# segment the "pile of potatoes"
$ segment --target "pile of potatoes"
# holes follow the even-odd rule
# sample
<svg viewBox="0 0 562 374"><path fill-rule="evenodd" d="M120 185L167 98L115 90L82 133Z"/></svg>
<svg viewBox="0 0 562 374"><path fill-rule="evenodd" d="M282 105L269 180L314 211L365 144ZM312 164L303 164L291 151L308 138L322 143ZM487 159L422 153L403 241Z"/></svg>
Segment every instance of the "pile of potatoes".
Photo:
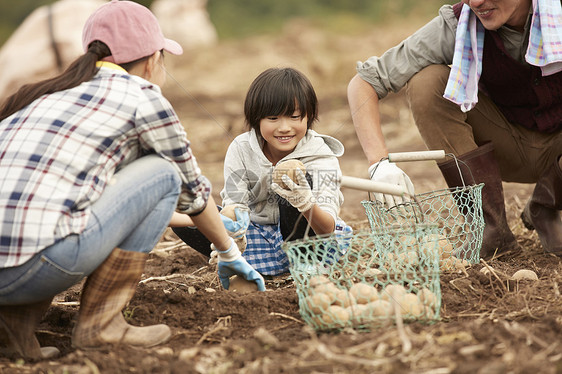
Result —
<svg viewBox="0 0 562 374"><path fill-rule="evenodd" d="M445 236L440 235L436 237L427 237L427 242L429 246L437 240L437 247L439 254L439 266L441 271L464 271L469 264L467 260L459 258L453 255L454 251L452 246Z"/></svg>
<svg viewBox="0 0 562 374"><path fill-rule="evenodd" d="M421 239L419 249L421 253L429 256L429 251L437 249L439 257L439 269L442 271L464 271L469 264L467 260L461 259L453 255L454 251L452 246L445 236L433 234ZM389 253L387 257L386 267L391 267L398 269L408 266L415 267L419 265L420 259L417 251L413 250L409 250L398 254ZM397 241L402 248L418 248L415 236L401 236Z"/></svg>
<svg viewBox="0 0 562 374"><path fill-rule="evenodd" d="M310 315L312 321L316 326L332 328L341 328L349 326L358 327L380 322L391 318L395 315L394 304L399 308L399 312L404 318L411 319L421 318L430 319L435 315L434 311L438 306L437 296L427 288L423 288L417 293L410 293L402 285L394 284L389 284L380 291L374 286L361 282L353 284L349 289L341 289L325 276L314 276L309 281L308 295L304 299L304 304Z"/></svg>

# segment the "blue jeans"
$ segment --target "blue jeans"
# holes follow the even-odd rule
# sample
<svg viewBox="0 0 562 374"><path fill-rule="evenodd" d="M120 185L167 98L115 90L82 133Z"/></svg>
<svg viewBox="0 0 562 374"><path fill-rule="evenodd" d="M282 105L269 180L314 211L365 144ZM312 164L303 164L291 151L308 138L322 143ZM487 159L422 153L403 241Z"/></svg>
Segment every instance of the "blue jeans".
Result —
<svg viewBox="0 0 562 374"><path fill-rule="evenodd" d="M149 155L136 160L117 172L100 197L91 207L92 213L87 225L82 233L70 235L41 251L22 266L0 269L0 305L14 305L38 302L50 298L74 285L90 274L108 257L116 246L124 250L148 253L153 249L168 225L173 212L176 206L181 187L181 181L177 172L168 161L154 155Z"/></svg>

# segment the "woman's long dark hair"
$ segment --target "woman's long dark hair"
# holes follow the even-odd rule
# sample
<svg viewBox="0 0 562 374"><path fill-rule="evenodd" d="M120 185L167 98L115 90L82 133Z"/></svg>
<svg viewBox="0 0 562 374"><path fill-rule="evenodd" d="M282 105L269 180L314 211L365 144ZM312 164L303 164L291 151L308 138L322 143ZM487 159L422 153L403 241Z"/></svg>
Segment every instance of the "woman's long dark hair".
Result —
<svg viewBox="0 0 562 374"><path fill-rule="evenodd" d="M43 95L60 91L75 87L84 82L91 80L97 72L96 62L112 54L109 49L104 43L97 41L93 41L90 45L86 53L74 61L64 72L57 76L35 83L24 85L14 94L10 96L5 100L0 109L0 121L1 121L25 107Z"/></svg>

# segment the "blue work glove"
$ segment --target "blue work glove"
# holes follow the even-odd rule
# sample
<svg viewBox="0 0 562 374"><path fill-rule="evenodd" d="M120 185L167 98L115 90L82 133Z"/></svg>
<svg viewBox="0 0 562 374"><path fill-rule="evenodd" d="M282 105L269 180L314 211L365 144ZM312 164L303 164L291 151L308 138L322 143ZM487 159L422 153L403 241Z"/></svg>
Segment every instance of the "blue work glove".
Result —
<svg viewBox="0 0 562 374"><path fill-rule="evenodd" d="M250 222L249 210L246 206L240 205L240 207L235 207L234 211L235 213L236 221L233 220L221 214L220 215L222 222L230 237L237 239L242 238L245 234Z"/></svg>
<svg viewBox="0 0 562 374"><path fill-rule="evenodd" d="M243 258L239 249L233 239L231 239L231 244L228 250L224 251L220 251L212 244L211 246L212 250L216 251L218 255L218 274L221 284L225 289L229 289L230 283L230 277L234 275L240 276L249 281L252 281L256 283L258 287L258 291L265 291L265 283L263 277Z"/></svg>

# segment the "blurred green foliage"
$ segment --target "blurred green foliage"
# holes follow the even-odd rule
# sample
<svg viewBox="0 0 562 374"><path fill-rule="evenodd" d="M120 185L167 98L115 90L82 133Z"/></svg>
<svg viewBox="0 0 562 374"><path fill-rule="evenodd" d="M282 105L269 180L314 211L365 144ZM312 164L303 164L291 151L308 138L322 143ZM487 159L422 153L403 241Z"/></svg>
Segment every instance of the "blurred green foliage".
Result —
<svg viewBox="0 0 562 374"><path fill-rule="evenodd" d="M35 8L53 1L47 0L20 0L16 1L10 0L0 0L0 45L2 45L16 28L34 8Z"/></svg>
<svg viewBox="0 0 562 374"><path fill-rule="evenodd" d="M309 19L317 24L330 28L338 32L348 31L352 32L360 26L378 23L387 20L389 16L396 17L406 16L411 14L430 15L437 15L437 10L441 4L456 2L443 0L264 0L208 0L208 8L211 20L217 29L220 38L240 38L258 34L278 32L288 20L296 17ZM56 0L0 0L0 46L4 43L21 22L37 7L51 3ZM135 0L146 6L150 6L153 0Z"/></svg>
<svg viewBox="0 0 562 374"><path fill-rule="evenodd" d="M389 19L389 16L395 18L416 14L426 16L437 15L438 8L444 4L453 3L457 1L434 0L302 0L208 0L208 8L211 19L216 28L220 38L238 38L263 33L275 32L281 29L286 21L296 17L309 19L316 23L339 32L352 28L358 30L361 26L383 22Z"/></svg>

